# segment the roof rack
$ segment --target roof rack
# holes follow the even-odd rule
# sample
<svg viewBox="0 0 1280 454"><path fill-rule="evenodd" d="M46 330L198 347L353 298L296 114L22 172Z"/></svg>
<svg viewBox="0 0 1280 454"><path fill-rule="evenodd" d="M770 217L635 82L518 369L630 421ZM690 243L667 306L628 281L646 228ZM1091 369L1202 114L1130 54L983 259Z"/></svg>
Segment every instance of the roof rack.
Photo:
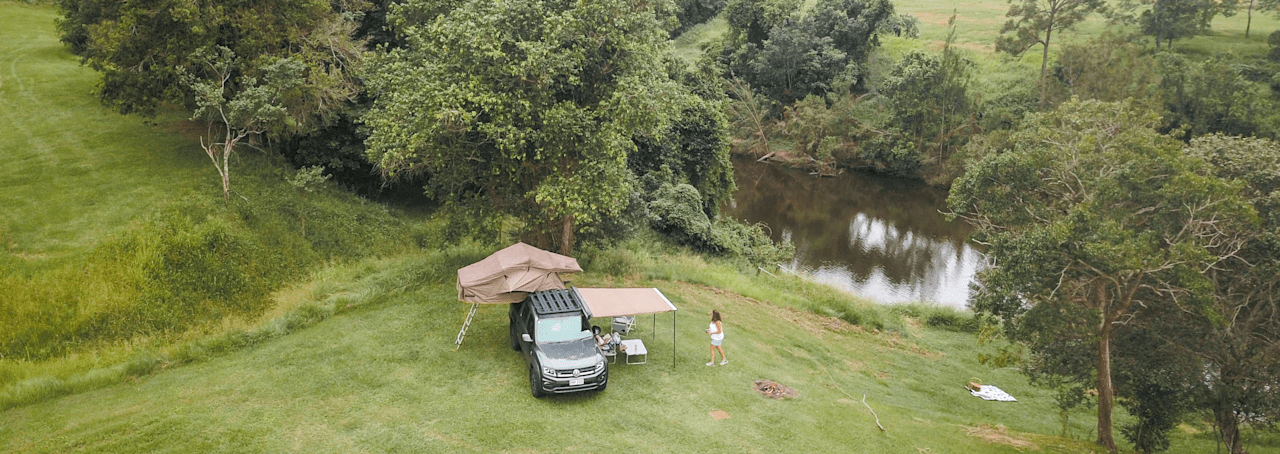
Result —
<svg viewBox="0 0 1280 454"><path fill-rule="evenodd" d="M557 289L538 291L529 294L528 300L532 302L535 313L542 315L547 315L563 313L580 312L584 311L585 305L580 297L574 289Z"/></svg>

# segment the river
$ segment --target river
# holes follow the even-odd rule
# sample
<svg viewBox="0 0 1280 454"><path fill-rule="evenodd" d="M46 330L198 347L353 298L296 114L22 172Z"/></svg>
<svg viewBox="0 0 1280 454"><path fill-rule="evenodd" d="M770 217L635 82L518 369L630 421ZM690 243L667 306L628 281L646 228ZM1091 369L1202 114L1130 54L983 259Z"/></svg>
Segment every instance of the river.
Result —
<svg viewBox="0 0 1280 454"><path fill-rule="evenodd" d="M749 157L735 156L733 161L738 190L720 214L753 223L762 222L768 225L774 240L790 239L796 246L795 258L786 267L834 287L884 303L923 301L959 308L966 308L969 282L984 263L983 254L965 239L973 229L959 220L949 222L939 211L945 208L946 191L929 187L917 181L886 178L860 172L846 172L835 177L818 178L802 171L775 164L758 163Z"/></svg>

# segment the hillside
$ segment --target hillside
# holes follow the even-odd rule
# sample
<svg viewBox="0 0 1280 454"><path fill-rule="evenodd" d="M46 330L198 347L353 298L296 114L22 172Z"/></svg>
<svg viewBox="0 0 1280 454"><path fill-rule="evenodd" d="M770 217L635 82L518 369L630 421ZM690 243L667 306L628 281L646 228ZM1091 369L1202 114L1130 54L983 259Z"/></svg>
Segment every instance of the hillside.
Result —
<svg viewBox="0 0 1280 454"><path fill-rule="evenodd" d="M921 329L909 323L898 332L868 332L833 317L821 317L782 304L839 297L795 281L763 282L684 256L660 266L641 260L651 274L703 276L701 284L647 277L617 283L588 273L579 284L659 286L678 307L676 359L672 364L670 314L641 320L638 334L653 352L647 365L614 365L609 389L603 393L537 400L530 396L521 359L506 347L506 315L500 306L482 308L462 348L455 352L452 341L466 307L454 300L450 262L454 252L428 253L334 270L293 292L317 306L352 307L314 327L243 352L134 379L124 384L0 412L0 439L8 452L44 452L77 449L106 452L203 452L290 451L317 452L454 451L553 452L615 449L650 452L788 452L799 450L843 452L1016 452L1033 444L1048 452L1087 452L1087 443L1039 435L1059 430L1048 392L1027 385L1015 370L994 370L975 364L972 335ZM704 319L713 306L725 312L730 365L705 367ZM998 384L1021 399L1020 403L991 403L969 396L960 386L973 375ZM755 379L772 379L798 390L800 397L779 402L756 394L751 387ZM881 433L861 401L864 396L888 431ZM1076 416L1071 431L1084 436L1086 418ZM709 412L725 410L731 419L714 420Z"/></svg>
<svg viewBox="0 0 1280 454"><path fill-rule="evenodd" d="M252 280L258 293L232 296L246 306L210 306L231 312L225 319L155 330L146 336L83 341L64 356L0 357L0 447L0 452L554 452L577 451L696 452L1092 452L1092 415L1086 410L1070 414L1067 436L1050 391L1030 385L1017 370L980 365L976 354L995 350L971 334L929 327L931 307L883 307L793 278L756 275L643 240L583 256L585 274L573 280L580 286L650 286L660 288L678 308L673 334L671 314L641 318L638 333L652 353L646 365L615 365L607 392L545 399L532 399L520 357L507 348L505 307L482 307L460 350L452 344L467 308L455 300L454 271L494 250L490 245L446 244L424 221L328 187L302 201L284 179L293 169L259 152L240 153L234 185L241 200L223 204L217 181L189 123L171 114L153 120L122 116L102 107L91 94L96 75L57 43L50 7L0 2L0 155L10 159L0 174L2 298L27 305L0 306L6 328L63 325L38 317L50 301L82 306L68 324L107 320L147 321L144 302L163 297L139 286L168 254L152 252L198 250L210 237L253 259L254 267L228 270L226 276ZM706 368L705 320L713 307L725 313L729 365ZM1174 434L1173 452L1209 452L1215 444L1207 425L1189 422ZM975 376L1020 398L1018 403L988 403L969 395L961 386ZM799 391L796 399L772 401L751 389L757 379L774 380ZM296 231L297 206L313 210L306 237ZM196 256L186 263L195 271L224 257ZM1280 440L1266 440L1252 452L1280 452ZM206 315L199 300L190 314Z"/></svg>

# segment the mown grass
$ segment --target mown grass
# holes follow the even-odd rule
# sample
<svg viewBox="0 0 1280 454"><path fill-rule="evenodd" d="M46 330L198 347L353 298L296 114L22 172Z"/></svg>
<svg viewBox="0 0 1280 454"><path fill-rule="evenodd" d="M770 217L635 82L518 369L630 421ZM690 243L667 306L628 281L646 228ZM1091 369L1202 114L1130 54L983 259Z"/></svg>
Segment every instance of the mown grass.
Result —
<svg viewBox="0 0 1280 454"><path fill-rule="evenodd" d="M271 308L274 289L326 263L417 249L428 235L424 223L326 184L306 199L284 182L293 171L278 157L245 148L232 159L232 200L223 201L217 175L198 145L199 128L172 111L151 119L121 115L103 107L92 93L100 76L67 52L54 33L55 12L50 6L0 2L0 155L5 161L0 173L0 327L0 388L34 377L67 378L77 373L127 361L137 350L224 331L229 326L254 326ZM301 235L301 216L308 218L307 235Z"/></svg>
<svg viewBox="0 0 1280 454"><path fill-rule="evenodd" d="M173 368L192 346L156 354L155 370L114 385L0 412L0 452L89 452L392 452L554 452L600 450L665 452L1025 452L1034 449L999 442L1034 443L1040 452L1091 452L1092 419L1087 411L1072 414L1068 438L1058 437L1062 427L1049 392L1031 385L1014 369L994 369L977 363L973 335L916 326L907 319L888 331L855 327L790 305L806 299L794 295L783 301L770 283L818 293L825 291L797 279L750 275L682 253L654 255L658 268L635 250L596 252L595 261L631 262L641 275L613 276L588 272L574 279L581 286L657 286L677 305L674 360L670 314L641 317L635 337L643 338L651 353L647 365L613 365L608 391L542 399L531 398L522 359L508 348L505 306L482 306L460 351L452 343L468 307L457 302L451 272L484 248L465 246L334 267L281 293L323 314L309 328L247 344L237 353L210 355ZM706 368L706 313L715 307L724 313L730 365ZM1018 396L1018 403L991 403L969 396L960 386L974 376ZM755 379L775 380L800 392L797 399L775 401L756 394L751 385ZM1176 435L1173 452L1205 452L1213 449L1210 435ZM862 405L863 395L887 431L876 429L875 417ZM1255 447L1254 452L1278 452L1275 444ZM709 413L727 411L731 419L714 420ZM867 302L845 299L842 303L861 308ZM888 309L864 308L894 318ZM653 273L685 279L652 279Z"/></svg>

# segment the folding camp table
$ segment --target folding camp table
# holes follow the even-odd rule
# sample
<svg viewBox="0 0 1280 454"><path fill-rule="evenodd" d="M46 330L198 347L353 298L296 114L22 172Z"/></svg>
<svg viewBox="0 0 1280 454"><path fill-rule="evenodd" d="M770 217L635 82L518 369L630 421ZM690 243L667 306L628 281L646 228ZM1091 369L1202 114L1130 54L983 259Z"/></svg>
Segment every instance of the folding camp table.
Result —
<svg viewBox="0 0 1280 454"><path fill-rule="evenodd" d="M626 355L626 364L643 364L647 363L647 351L641 339L627 339L620 342L626 347L626 348L621 351ZM643 359L633 362L632 357L642 356Z"/></svg>

